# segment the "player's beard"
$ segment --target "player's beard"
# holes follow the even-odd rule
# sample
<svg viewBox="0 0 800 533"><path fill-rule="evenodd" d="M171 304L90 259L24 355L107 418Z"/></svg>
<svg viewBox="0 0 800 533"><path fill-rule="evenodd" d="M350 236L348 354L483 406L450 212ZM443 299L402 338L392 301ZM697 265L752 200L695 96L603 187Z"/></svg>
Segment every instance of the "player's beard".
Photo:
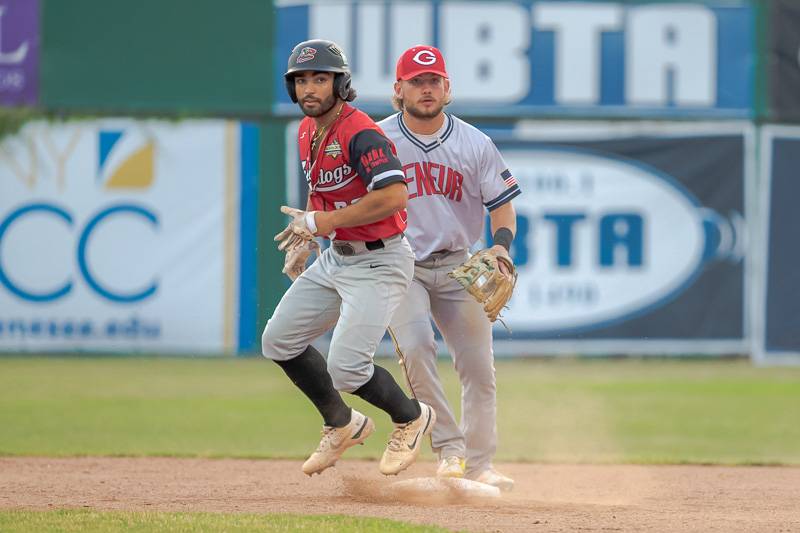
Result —
<svg viewBox="0 0 800 533"><path fill-rule="evenodd" d="M417 107L404 102L404 110L410 114L413 117L418 119L425 120L434 118L440 114L444 108L444 104L440 103L438 106L433 108L429 111L424 111Z"/></svg>
<svg viewBox="0 0 800 533"><path fill-rule="evenodd" d="M337 99L332 94L330 96L321 101L318 110L313 110L307 109L301 99L300 105L301 109L306 116L312 117L318 117L323 115L332 109L336 103Z"/></svg>

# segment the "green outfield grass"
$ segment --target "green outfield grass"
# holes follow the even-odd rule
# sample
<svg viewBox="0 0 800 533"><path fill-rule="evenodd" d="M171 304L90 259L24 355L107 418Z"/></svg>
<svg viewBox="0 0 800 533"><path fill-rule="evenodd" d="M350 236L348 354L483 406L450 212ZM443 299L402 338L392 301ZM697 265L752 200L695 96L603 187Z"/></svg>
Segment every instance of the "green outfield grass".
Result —
<svg viewBox="0 0 800 533"><path fill-rule="evenodd" d="M501 360L497 362L500 443L497 460L580 462L714 463L800 463L800 368L754 368L747 361L671 360ZM318 443L321 419L275 364L262 359L142 358L68 358L0 357L0 455L157 455L304 458ZM349 450L347 457L379 457L391 428L387 416L347 394L348 403L374 416L378 430L365 446ZM456 378L448 360L440 368L451 398L457 399ZM381 362L399 377L398 365L390 359Z"/></svg>
<svg viewBox="0 0 800 533"><path fill-rule="evenodd" d="M337 533L343 531L362 533L404 533L443 532L448 530L430 526L416 526L384 519L347 517L338 515L325 515L315 516L203 513L129 512L102 512L65 510L44 512L26 511L12 511L0 512L0 531L11 533L18 532L96 532L100 533L131 532L214 532L223 531L231 533L258 532L290 532L300 531Z"/></svg>

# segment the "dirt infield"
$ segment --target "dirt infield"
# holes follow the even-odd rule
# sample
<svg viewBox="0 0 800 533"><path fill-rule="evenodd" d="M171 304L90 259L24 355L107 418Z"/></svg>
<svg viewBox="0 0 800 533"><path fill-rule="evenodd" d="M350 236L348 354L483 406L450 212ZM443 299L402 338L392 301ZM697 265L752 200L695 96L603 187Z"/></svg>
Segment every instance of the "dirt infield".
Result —
<svg viewBox="0 0 800 533"><path fill-rule="evenodd" d="M381 491L393 480L380 476L375 461L341 461L337 467L310 479L301 474L298 461L148 458L5 458L0 458L0 509L90 508L100 510L147 510L316 514L325 513L383 517L421 524L433 524L453 529L476 531L717 531L800 532L800 467L747 467L501 464L499 468L516 479L516 490L495 501L418 504L386 500ZM398 479L433 475L436 465L422 462Z"/></svg>

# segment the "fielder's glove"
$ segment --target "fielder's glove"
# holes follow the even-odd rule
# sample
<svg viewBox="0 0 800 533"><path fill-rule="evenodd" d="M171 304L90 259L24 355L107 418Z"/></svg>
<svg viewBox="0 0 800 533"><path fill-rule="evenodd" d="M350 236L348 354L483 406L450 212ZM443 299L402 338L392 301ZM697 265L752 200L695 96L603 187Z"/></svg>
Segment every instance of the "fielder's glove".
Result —
<svg viewBox="0 0 800 533"><path fill-rule="evenodd" d="M500 254L494 249L485 249L474 254L471 258L448 274L452 278L459 282L478 302L482 304L489 320L493 322L497 319L500 312L512 296L517 278L517 274L511 259L505 254ZM501 262L505 267L508 273L504 273L500 267Z"/></svg>
<svg viewBox="0 0 800 533"><path fill-rule="evenodd" d="M314 240L304 242L286 253L284 267L282 271L294 282L306 269L306 262L312 253L319 254L319 244Z"/></svg>
<svg viewBox="0 0 800 533"><path fill-rule="evenodd" d="M313 240L314 236L313 231L308 227L307 215L313 216L312 212L308 212L286 206L282 206L280 211L292 217L292 219L284 230L274 236L274 240L279 242L278 249L282 251L290 252L296 248L305 244Z"/></svg>

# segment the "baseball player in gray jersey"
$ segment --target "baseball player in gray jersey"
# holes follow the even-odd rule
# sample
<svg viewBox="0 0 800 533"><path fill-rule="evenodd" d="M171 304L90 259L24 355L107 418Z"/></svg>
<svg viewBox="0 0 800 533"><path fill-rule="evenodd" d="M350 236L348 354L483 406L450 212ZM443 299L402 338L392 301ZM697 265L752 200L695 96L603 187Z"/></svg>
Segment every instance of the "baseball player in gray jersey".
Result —
<svg viewBox="0 0 800 533"><path fill-rule="evenodd" d="M432 447L441 460L436 475L443 477L466 477L508 490L513 488L513 480L497 472L491 464L496 448L496 388L491 325L481 306L448 273L468 259L468 249L481 238L485 214L488 209L494 241L493 251L507 258L516 228L516 215L511 202L521 191L494 144L486 135L467 123L443 111L450 99L450 84L442 55L437 48L419 45L404 52L397 62L393 102L400 112L381 121L379 125L394 143L405 174L409 194L407 235L415 255L415 271L409 291L390 321L390 330L404 364L413 392L419 400L432 406L437 414L437 423L432 432ZM458 425L444 393L436 368L437 348L430 320L431 315L444 338L462 386L462 422Z"/></svg>
<svg viewBox="0 0 800 533"><path fill-rule="evenodd" d="M301 468L309 476L333 466L345 450L364 441L375 428L371 419L344 404L339 391L352 393L389 414L395 426L378 468L384 475L396 474L414 463L424 438L435 423L435 412L427 405L407 397L388 371L373 363L373 355L395 309L405 295L413 273L414 255L404 236L407 192L401 167L391 142L367 115L346 103L355 99L348 63L342 50L332 41L312 40L298 44L290 55L285 78L288 94L306 115L298 130L299 153L310 191L306 211L283 206L282 211L293 217L287 228L275 237L287 253L284 271L294 280L265 327L262 338L262 355L276 362L319 411L324 421L321 443ZM332 243L306 271L305 265L315 236L331 237ZM310 343L330 328L334 328L327 361Z"/></svg>

